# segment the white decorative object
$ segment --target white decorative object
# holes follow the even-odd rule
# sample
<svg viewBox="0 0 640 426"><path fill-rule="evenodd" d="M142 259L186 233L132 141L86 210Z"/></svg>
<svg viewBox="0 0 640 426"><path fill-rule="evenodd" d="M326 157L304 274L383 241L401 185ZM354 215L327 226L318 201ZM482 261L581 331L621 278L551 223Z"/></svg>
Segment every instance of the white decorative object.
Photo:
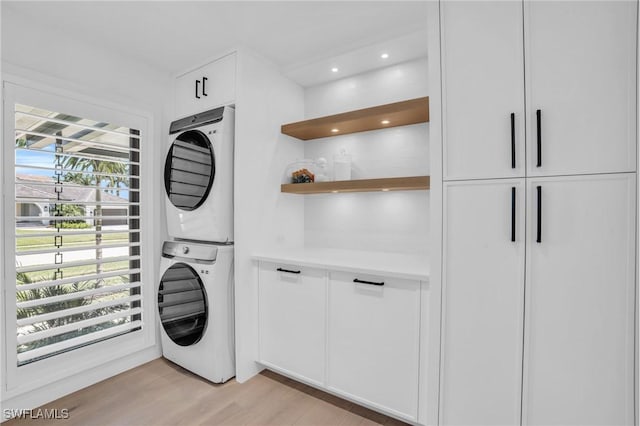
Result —
<svg viewBox="0 0 640 426"><path fill-rule="evenodd" d="M328 174L328 163L325 157L320 157L315 161L316 167L316 171L315 182L326 182L330 180Z"/></svg>
<svg viewBox="0 0 640 426"><path fill-rule="evenodd" d="M342 148L339 154L334 156L334 181L351 180L351 156L347 153L346 149Z"/></svg>

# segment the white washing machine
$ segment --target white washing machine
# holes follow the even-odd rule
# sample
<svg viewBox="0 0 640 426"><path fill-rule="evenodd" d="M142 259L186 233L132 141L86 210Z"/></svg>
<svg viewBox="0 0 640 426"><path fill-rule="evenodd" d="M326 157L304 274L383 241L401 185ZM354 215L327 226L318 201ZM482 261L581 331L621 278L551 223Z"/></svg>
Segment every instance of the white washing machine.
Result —
<svg viewBox="0 0 640 426"><path fill-rule="evenodd" d="M170 143L165 160L164 179L166 194L166 210L169 235L173 238L223 243L233 243L233 192L234 108L224 106L172 122L170 128Z"/></svg>
<svg viewBox="0 0 640 426"><path fill-rule="evenodd" d="M233 246L179 242L165 242L163 247L158 295L158 311L162 326L161 335L162 352L164 357L186 369L214 383L222 383L235 376L235 353L233 304L234 300Z"/></svg>

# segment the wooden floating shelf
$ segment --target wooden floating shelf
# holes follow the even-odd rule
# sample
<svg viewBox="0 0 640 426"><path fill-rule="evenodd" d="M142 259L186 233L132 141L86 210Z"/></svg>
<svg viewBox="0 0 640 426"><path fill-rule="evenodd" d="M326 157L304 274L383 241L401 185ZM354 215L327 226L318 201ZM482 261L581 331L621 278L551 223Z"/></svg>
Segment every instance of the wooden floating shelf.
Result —
<svg viewBox="0 0 640 426"><path fill-rule="evenodd" d="M302 194L336 193L355 192L393 191L408 190L428 190L430 187L430 176L417 176L415 177L408 177L369 179L350 180L344 181L320 182L308 183L286 184L281 184L281 192L287 193Z"/></svg>
<svg viewBox="0 0 640 426"><path fill-rule="evenodd" d="M383 105L329 116L282 125L281 133L303 140L310 140L314 139L380 129L427 122L429 121L429 97L423 97L410 100Z"/></svg>

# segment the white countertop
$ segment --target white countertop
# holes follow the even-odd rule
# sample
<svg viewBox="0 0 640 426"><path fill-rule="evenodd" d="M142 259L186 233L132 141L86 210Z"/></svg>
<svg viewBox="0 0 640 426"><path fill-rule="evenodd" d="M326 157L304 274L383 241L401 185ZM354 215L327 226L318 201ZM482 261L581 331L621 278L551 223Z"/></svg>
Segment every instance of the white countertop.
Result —
<svg viewBox="0 0 640 426"><path fill-rule="evenodd" d="M407 254L335 249L307 248L285 249L278 248L271 250L264 250L253 254L252 259L280 263L289 263L302 266L324 268L333 270L383 275L400 278L428 281L430 272L428 256Z"/></svg>

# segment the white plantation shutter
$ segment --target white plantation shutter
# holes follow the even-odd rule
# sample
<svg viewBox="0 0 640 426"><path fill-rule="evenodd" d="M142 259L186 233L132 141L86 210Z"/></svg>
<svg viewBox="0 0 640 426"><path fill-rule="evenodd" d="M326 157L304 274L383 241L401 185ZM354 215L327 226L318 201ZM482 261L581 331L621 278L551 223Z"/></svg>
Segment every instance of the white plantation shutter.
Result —
<svg viewBox="0 0 640 426"><path fill-rule="evenodd" d="M141 136L138 130L20 104L15 104L15 217L17 364L22 365L140 329L142 324L140 229L140 148Z"/></svg>

